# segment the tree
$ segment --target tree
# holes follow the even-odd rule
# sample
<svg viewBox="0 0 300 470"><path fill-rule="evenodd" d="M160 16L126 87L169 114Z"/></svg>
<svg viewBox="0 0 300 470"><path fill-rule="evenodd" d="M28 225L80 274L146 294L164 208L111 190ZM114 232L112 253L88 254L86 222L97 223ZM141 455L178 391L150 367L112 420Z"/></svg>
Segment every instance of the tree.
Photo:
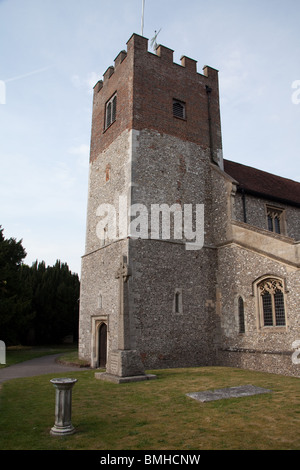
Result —
<svg viewBox="0 0 300 470"><path fill-rule="evenodd" d="M25 312L29 313L28 309L30 302L30 298L26 297L20 278L20 273L22 261L26 256L26 252L22 244L22 240L17 241L13 238L5 239L1 225L0 228L0 337L8 344L14 344L18 338L19 330L26 322L26 316Z"/></svg>
<svg viewBox="0 0 300 470"><path fill-rule="evenodd" d="M26 253L22 245L22 240L18 241L12 238L6 240L3 234L3 230L0 225L0 339L9 345L14 344L39 344L60 343L64 337L71 334L77 341L79 313L79 290L80 282L77 274L71 272L67 264L57 261L54 266L46 266L44 261L33 263L31 267L23 263Z"/></svg>
<svg viewBox="0 0 300 470"><path fill-rule="evenodd" d="M34 312L34 316L32 321L28 330L29 336L35 343L44 344L61 342L64 337L70 334L77 339L79 308L78 302L80 285L78 275L71 272L67 264L57 260L56 265L46 267L44 262L39 263L36 261L31 268L31 279L26 280L31 284L32 294L32 302L31 307Z"/></svg>

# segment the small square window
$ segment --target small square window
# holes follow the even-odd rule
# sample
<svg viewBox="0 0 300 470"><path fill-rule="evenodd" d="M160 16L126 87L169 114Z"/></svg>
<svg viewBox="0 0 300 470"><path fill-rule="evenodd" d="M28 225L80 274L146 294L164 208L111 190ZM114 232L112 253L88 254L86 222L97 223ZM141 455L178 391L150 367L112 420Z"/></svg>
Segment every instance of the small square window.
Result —
<svg viewBox="0 0 300 470"><path fill-rule="evenodd" d="M179 118L184 119L186 118L186 114L185 103L181 101L173 99L173 116Z"/></svg>
<svg viewBox="0 0 300 470"><path fill-rule="evenodd" d="M106 103L105 116L105 129L107 129L116 119L117 94L115 93L110 100Z"/></svg>

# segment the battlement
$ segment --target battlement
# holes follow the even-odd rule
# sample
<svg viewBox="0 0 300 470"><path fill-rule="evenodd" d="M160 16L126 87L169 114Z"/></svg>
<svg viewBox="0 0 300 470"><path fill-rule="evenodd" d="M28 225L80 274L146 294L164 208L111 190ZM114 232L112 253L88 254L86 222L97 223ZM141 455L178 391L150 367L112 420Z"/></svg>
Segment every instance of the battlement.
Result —
<svg viewBox="0 0 300 470"><path fill-rule="evenodd" d="M134 33L127 42L127 51L123 50L118 54L114 61L114 65L109 66L103 74L103 80L99 80L94 87L95 91L99 92L102 88L112 76L120 65L127 57L129 58L144 55L145 58L153 56L159 58L162 63L185 69L189 74L198 74L197 69L197 61L186 56L182 56L180 59L180 64L174 62L173 58L174 50L171 49L161 44L157 46L155 53L148 50L148 39L144 37ZM203 74L199 74L199 75L211 78L215 78L218 74L218 70L206 65L203 68Z"/></svg>
<svg viewBox="0 0 300 470"><path fill-rule="evenodd" d="M212 67L204 66L202 74L197 72L197 61L186 56L182 56L179 64L173 61L174 50L159 44L155 53L148 51L148 39L134 33L127 42L127 49L119 52L114 61L114 65L110 65L103 74L103 79L98 81L94 88L91 160L95 159L103 149L108 147L124 130L133 129L137 131L148 129L175 136L185 141L197 143L205 149L211 149L213 162L220 160L217 155L222 147L221 138L221 128L219 108L219 96L218 71ZM113 98L115 105L114 116L107 119L107 109L111 109L110 104Z"/></svg>

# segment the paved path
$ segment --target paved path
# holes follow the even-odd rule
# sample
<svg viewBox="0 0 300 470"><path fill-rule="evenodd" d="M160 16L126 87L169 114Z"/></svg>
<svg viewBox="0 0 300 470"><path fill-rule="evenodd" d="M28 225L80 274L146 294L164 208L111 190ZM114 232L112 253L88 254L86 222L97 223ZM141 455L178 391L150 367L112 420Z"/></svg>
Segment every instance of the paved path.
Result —
<svg viewBox="0 0 300 470"><path fill-rule="evenodd" d="M55 354L41 357L26 361L7 367L0 369L0 384L10 379L26 377L34 376L53 373L54 374L63 372L67 372L83 370L88 368L80 368L76 366L69 366L60 364L56 362L56 358L62 354Z"/></svg>

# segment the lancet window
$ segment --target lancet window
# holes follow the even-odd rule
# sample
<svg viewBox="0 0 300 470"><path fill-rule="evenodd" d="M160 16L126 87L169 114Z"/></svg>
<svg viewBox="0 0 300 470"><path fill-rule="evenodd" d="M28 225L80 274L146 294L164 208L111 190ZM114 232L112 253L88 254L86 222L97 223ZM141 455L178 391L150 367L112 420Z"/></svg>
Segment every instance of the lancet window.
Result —
<svg viewBox="0 0 300 470"><path fill-rule="evenodd" d="M111 99L107 102L106 106L105 121L105 129L109 127L116 119L117 101L117 96L118 95L114 94Z"/></svg>

